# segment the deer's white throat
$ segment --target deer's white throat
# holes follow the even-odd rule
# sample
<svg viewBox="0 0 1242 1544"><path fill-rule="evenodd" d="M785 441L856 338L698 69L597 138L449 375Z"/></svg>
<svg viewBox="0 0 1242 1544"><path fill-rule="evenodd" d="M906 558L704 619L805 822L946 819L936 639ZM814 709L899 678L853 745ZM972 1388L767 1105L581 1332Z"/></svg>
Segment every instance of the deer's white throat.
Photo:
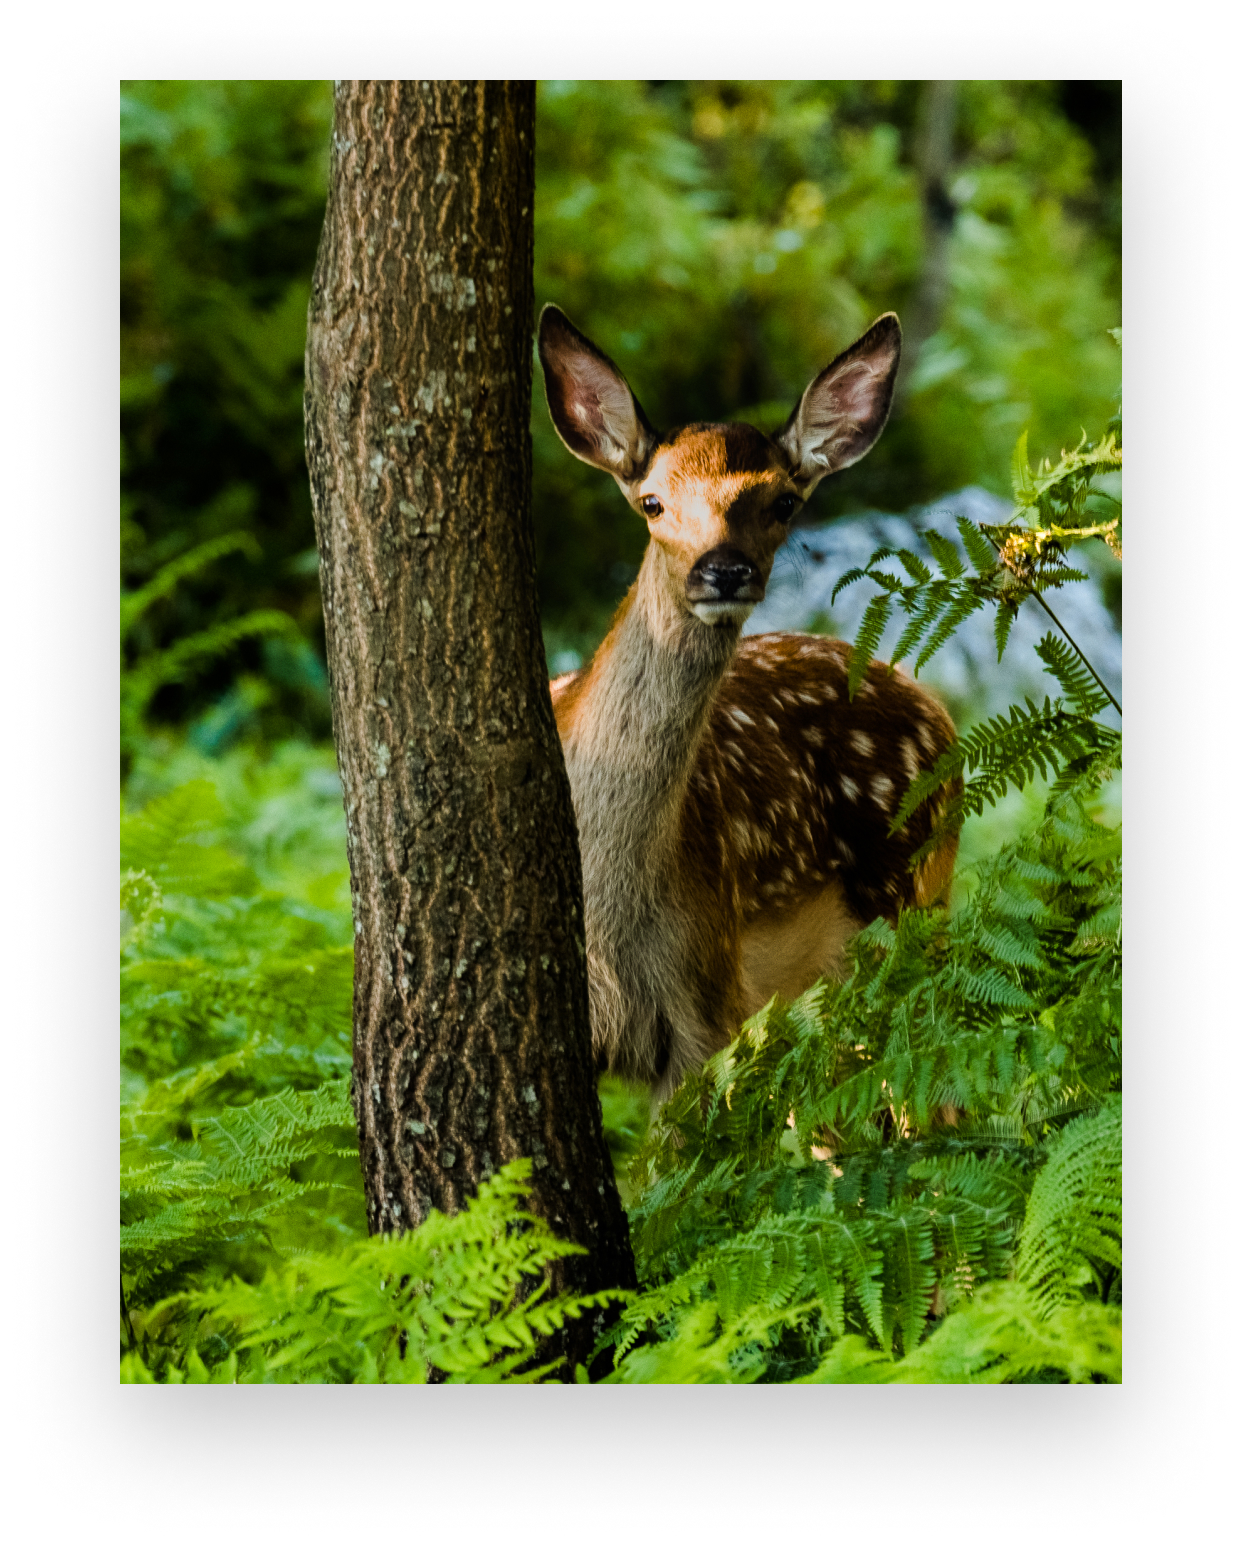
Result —
<svg viewBox="0 0 1242 1544"><path fill-rule="evenodd" d="M702 601L691 604L693 613L700 621L709 625L718 626L729 623L734 623L740 627L747 619L753 610L755 603L728 601Z"/></svg>

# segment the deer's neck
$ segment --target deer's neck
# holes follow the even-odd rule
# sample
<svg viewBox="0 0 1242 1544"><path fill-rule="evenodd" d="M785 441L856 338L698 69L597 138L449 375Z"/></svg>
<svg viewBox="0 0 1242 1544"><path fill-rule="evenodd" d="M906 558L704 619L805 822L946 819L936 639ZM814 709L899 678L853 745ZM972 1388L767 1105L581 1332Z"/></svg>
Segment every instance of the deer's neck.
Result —
<svg viewBox="0 0 1242 1544"><path fill-rule="evenodd" d="M581 841L585 886L588 894L611 888L623 873L639 884L657 885L676 846L687 783L714 698L737 649L740 631L734 626L706 627L675 604L664 581L658 551L649 547L637 581L588 670L564 747Z"/></svg>

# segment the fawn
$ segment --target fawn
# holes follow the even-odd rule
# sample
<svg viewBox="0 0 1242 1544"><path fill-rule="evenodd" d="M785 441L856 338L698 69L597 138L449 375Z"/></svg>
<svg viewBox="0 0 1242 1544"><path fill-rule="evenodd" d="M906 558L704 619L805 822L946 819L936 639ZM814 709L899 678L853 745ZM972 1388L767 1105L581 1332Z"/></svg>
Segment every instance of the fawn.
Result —
<svg viewBox="0 0 1242 1544"><path fill-rule="evenodd" d="M692 424L664 436L655 432L619 369L552 305L540 317L538 345L552 423L572 454L613 476L630 506L648 522L650 540L637 578L589 665L550 683L569 777L581 848L593 1044L599 1065L649 1085L660 1102L776 993L790 1000L823 975L844 973L846 942L869 920L944 898L957 851L951 838L911 873L908 860L929 835L938 804L924 804L898 834L887 831L905 787L952 742L955 727L940 703L907 677L873 661L852 703L845 687L851 648L837 639L799 634L740 635L742 623L764 595L774 558L795 514L822 478L860 459L878 439L889 414L902 337L898 318L886 313L809 384L782 431L771 437L746 424Z"/></svg>

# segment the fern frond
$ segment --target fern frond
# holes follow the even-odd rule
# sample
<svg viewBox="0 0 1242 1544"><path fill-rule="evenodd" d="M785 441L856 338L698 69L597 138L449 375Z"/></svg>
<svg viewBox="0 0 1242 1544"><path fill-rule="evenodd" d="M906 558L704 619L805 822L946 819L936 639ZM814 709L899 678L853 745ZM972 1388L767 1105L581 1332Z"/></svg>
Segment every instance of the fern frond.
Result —
<svg viewBox="0 0 1242 1544"><path fill-rule="evenodd" d="M994 623L994 634L997 646L997 663L1002 661L1014 620L1018 613L1018 607L1007 604L1002 604L998 607Z"/></svg>
<svg viewBox="0 0 1242 1544"><path fill-rule="evenodd" d="M933 582L927 588L922 596L912 603L910 619L901 633L892 653L892 663L897 663L908 656L911 651L922 639L946 600L946 593L943 587Z"/></svg>
<svg viewBox="0 0 1242 1544"><path fill-rule="evenodd" d="M1047 1161L1033 1185L1018 1251L1018 1279L1027 1286L1043 1312L1075 1295L1074 1289L1089 1285L1099 1287L1101 1267L1121 1271L1121 1177L1122 1135L1120 1103L1113 1099L1097 1113L1072 1121L1049 1147Z"/></svg>
<svg viewBox="0 0 1242 1544"><path fill-rule="evenodd" d="M1047 1380L1120 1382L1121 1376L1121 1321L1119 1311L1089 1303L1069 1304L1044 1317L1021 1288L1009 1282L982 1287L968 1304L949 1315L913 1354L897 1360L876 1351L857 1335L838 1340L814 1373L796 1381L811 1383L1010 1383Z"/></svg>
<svg viewBox="0 0 1242 1544"><path fill-rule="evenodd" d="M871 599L865 609L851 655L847 680L847 689L850 700L854 698L878 646L888 621L892 600L888 593L882 592Z"/></svg>
<svg viewBox="0 0 1242 1544"><path fill-rule="evenodd" d="M1036 646L1036 652L1075 709L1085 717L1093 717L1108 706L1109 700L1084 664L1064 641L1048 632Z"/></svg>
<svg viewBox="0 0 1242 1544"><path fill-rule="evenodd" d="M925 563L915 554L906 549L899 549L896 555L903 566L917 584L926 585L932 583L932 573Z"/></svg>
<svg viewBox="0 0 1242 1544"><path fill-rule="evenodd" d="M837 581L830 596L830 603L834 605L839 593L868 576L868 569L860 567L849 568ZM883 552L884 556L890 555L884 549L880 549L877 553L873 554L872 563L880 558Z"/></svg>
<svg viewBox="0 0 1242 1544"><path fill-rule="evenodd" d="M122 592L120 606L120 628L122 641L126 638L137 620L157 601L172 593L179 583L226 555L239 551L256 560L261 556L259 544L251 532L239 531L208 540L179 557L164 564L147 584L134 591Z"/></svg>
<svg viewBox="0 0 1242 1544"><path fill-rule="evenodd" d="M967 588L956 595L943 613L934 630L924 645L916 661L914 671L916 675L950 638L961 624L984 604L983 598L974 591Z"/></svg>
<svg viewBox="0 0 1242 1544"><path fill-rule="evenodd" d="M955 523L964 548L971 563L980 577L988 576L995 569L996 553L987 539L975 524L964 516L958 516Z"/></svg>
<svg viewBox="0 0 1242 1544"><path fill-rule="evenodd" d="M958 579L964 572L964 566L952 542L930 527L922 533L923 539L932 553L945 577L949 579Z"/></svg>

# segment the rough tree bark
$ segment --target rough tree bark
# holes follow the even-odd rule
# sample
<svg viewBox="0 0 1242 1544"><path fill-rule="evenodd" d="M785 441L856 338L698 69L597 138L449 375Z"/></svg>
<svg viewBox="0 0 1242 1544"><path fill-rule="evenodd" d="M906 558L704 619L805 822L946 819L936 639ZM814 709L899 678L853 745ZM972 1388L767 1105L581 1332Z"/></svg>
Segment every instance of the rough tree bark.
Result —
<svg viewBox="0 0 1242 1544"><path fill-rule="evenodd" d="M550 702L534 580L529 428L533 311L534 88L531 83L370 82L337 84L328 206L309 305L306 435L323 596L336 745L345 801L355 929L354 1096L371 1231L414 1227L434 1208L453 1213L496 1168L519 1155L534 1159L533 1208L562 1236L590 1249L555 1268L553 1289L583 1291L634 1284L634 1260L605 1142L590 1048L579 856L570 793ZM599 1322L577 1326L560 1349L584 1360Z"/></svg>

